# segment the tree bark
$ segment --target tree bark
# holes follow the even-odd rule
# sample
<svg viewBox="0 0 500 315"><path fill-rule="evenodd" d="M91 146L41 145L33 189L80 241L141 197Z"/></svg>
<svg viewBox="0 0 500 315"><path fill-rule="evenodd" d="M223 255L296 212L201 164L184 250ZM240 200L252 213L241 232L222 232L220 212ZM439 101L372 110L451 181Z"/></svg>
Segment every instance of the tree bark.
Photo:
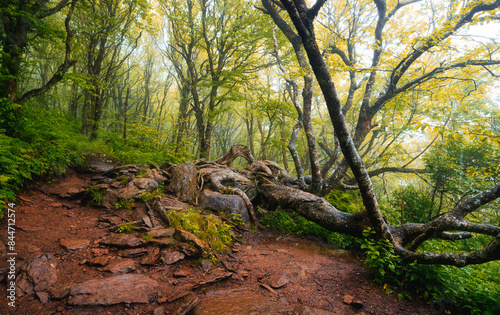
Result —
<svg viewBox="0 0 500 315"><path fill-rule="evenodd" d="M302 0L296 0L292 2L284 1L281 2L286 9L302 41L303 46L308 56L309 62L322 91L336 136L339 141L340 147L349 166L355 177L363 199L363 203L368 212L373 227L376 232L378 237L392 240L390 233L380 211L375 195L370 178L358 153L355 145L351 136L342 111L342 107L339 99L337 95L335 86L331 77L327 66L316 42L313 25L306 3Z"/></svg>

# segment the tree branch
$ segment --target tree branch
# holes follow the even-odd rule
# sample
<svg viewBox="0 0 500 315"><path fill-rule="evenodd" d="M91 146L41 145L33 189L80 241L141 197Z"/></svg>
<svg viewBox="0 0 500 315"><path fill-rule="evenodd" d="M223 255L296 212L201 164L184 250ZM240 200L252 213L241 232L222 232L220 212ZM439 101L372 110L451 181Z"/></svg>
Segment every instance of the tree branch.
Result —
<svg viewBox="0 0 500 315"><path fill-rule="evenodd" d="M65 44L65 57L64 62L60 65L55 73L52 77L46 84L39 88L31 90L25 93L19 98L18 103L22 104L31 99L46 92L56 84L63 79L64 75L77 61L71 58L71 40L75 32L71 30L69 24L75 7L78 0L73 0L65 20L66 37Z"/></svg>
<svg viewBox="0 0 500 315"><path fill-rule="evenodd" d="M315 19L323 5L325 4L327 0L317 0L315 4L308 10L307 14L309 18L311 21Z"/></svg>
<svg viewBox="0 0 500 315"><path fill-rule="evenodd" d="M381 168L371 171L368 172L369 176L372 177L377 176L381 174L388 173L415 173L413 174L420 173L425 173L428 171L425 169L414 169L402 167L383 167L385 168ZM356 182L354 178L350 178L344 181L347 184L355 184L355 181Z"/></svg>

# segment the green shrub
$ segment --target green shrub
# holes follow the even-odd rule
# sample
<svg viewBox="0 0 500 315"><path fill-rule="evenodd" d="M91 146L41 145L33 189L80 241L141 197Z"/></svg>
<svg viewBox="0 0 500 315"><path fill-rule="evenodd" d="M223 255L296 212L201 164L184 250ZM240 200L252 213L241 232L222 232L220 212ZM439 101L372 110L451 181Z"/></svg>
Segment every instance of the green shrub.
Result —
<svg viewBox="0 0 500 315"><path fill-rule="evenodd" d="M419 188L413 186L401 187L393 193L393 199L391 203L394 210L393 216L398 218L395 223L401 224L410 223L426 223L432 220L432 219L437 213L437 205L434 204L431 198L431 193L427 189Z"/></svg>
<svg viewBox="0 0 500 315"><path fill-rule="evenodd" d="M56 111L52 111L24 104L15 115L8 115L4 112L0 114L0 119L10 126L8 135L5 130L0 129L0 218L6 201L14 202L16 191L21 188L25 181L48 175L60 175L65 173L68 166L74 166L81 163L81 157L79 153L66 145L71 141L77 141L79 131L76 123L66 116ZM8 116L10 120L4 120Z"/></svg>
<svg viewBox="0 0 500 315"><path fill-rule="evenodd" d="M292 211L288 211L278 208L276 211L270 212L265 215L262 222L265 226L273 228L286 233L293 233L299 235L308 235L315 236L330 244L345 248L352 246L355 241L354 237L347 235L330 231L313 222L308 220Z"/></svg>
<svg viewBox="0 0 500 315"><path fill-rule="evenodd" d="M349 191L333 190L324 198L337 209L344 212L351 213L355 213L364 210L362 199L359 191Z"/></svg>

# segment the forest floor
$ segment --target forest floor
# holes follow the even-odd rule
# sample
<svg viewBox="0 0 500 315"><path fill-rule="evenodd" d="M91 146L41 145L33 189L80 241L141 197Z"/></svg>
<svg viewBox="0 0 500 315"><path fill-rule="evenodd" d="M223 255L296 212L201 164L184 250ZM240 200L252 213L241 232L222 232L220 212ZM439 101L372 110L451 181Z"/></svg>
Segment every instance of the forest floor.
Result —
<svg viewBox="0 0 500 315"><path fill-rule="evenodd" d="M211 265L205 261L187 258L173 263L140 265L141 257L123 259L123 250L102 245L99 241L112 232L98 220L106 211L75 199L62 198L60 192L76 185L85 185L89 180L89 176L74 173L50 184L35 184L20 193L15 209L15 248L8 248L7 217L0 223L0 268L8 268L8 253L15 251L16 269L22 268L24 260L34 262L30 257L48 253L44 258L54 270L53 280L44 279L44 270L38 273L31 267L31 280L34 290L15 288L15 308L8 305L8 286L5 278L0 284L0 314L176 314L295 314L431 314L427 305L417 299L398 301L395 294L387 294L383 288L373 282L369 271L355 252L343 250L324 244L313 238L284 234L269 230L256 232L250 231L244 232L242 241L233 245L223 264ZM88 283L90 279L102 287L100 294L106 295L83 303L75 302L77 298L64 293L65 288L75 294L75 284ZM111 268L99 267L98 259L105 261L129 262L123 267ZM149 294L147 303L126 303L127 299L133 300L145 292ZM144 290L143 280L155 282L154 291ZM18 275L16 279L18 286L27 281ZM79 241L84 245L68 245L67 241ZM51 286L44 292L44 281ZM112 306L110 301L123 301ZM107 287L112 281L117 287Z"/></svg>

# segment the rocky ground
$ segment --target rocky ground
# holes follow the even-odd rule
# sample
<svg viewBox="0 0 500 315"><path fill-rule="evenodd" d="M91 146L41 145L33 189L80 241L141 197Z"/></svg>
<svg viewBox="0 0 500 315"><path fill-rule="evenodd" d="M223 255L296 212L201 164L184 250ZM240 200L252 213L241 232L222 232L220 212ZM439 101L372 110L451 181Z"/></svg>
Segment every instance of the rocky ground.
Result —
<svg viewBox="0 0 500 315"><path fill-rule="evenodd" d="M52 183L36 184L21 192L15 207L15 245L9 244L8 220L4 219L0 226L0 277L4 278L0 285L0 314L265 314L430 314L428 307L416 299L400 302L393 293L389 295L371 280L369 272L355 253L335 248L321 243L314 239L281 234L270 230L253 231L239 229L238 240L228 253L219 256L221 262L216 265L196 252L206 246L184 231L175 229L162 222L162 210L193 207L171 195L163 196L160 206L153 204L137 204L131 209L114 210L113 200L104 200L103 207L95 206L84 197L92 182L109 190L115 186L119 194L137 194L150 183L147 179L118 184L94 175L73 173ZM131 233L113 233L125 218L134 222L140 227ZM8 280L11 265L15 266L15 291ZM5 298L15 292L14 308L7 304L14 300ZM148 176L161 181L161 171ZM9 264L8 259L15 256L15 263ZM146 234L154 237L145 238Z"/></svg>

